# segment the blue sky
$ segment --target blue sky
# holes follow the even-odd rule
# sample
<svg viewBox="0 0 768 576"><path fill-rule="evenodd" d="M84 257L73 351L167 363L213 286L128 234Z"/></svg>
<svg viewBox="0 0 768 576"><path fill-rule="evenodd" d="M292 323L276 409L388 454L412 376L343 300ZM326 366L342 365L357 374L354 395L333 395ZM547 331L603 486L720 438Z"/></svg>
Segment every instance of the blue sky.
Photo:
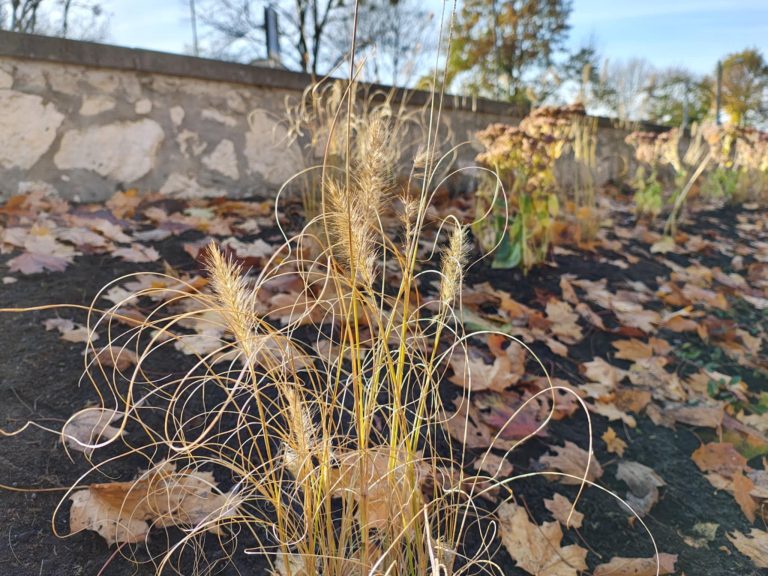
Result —
<svg viewBox="0 0 768 576"><path fill-rule="evenodd" d="M755 46L768 56L768 0L575 0L571 19L572 29L570 41L574 47L592 38L603 56L612 59L624 59L636 56L644 57L656 66L682 65L701 73L711 72L718 58L727 53ZM109 42L117 44L173 52L184 52L191 44L189 0L113 0L106 3L112 14ZM440 5L438 0L425 0L438 10Z"/></svg>
<svg viewBox="0 0 768 576"><path fill-rule="evenodd" d="M656 66L682 65L700 73L708 73L713 70L718 59L728 53L755 46L768 57L768 0L644 0L640 1L574 0L574 8L571 19L571 43L576 45L585 41L592 35L602 55L612 59L624 59L636 56L644 57Z"/></svg>

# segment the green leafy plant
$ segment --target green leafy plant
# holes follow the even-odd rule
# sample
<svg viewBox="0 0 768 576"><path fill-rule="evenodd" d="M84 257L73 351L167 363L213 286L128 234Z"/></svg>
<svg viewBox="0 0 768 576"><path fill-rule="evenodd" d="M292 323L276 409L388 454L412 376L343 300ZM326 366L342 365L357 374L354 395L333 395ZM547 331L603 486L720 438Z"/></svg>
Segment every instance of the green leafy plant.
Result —
<svg viewBox="0 0 768 576"><path fill-rule="evenodd" d="M662 186L659 180L655 169L651 169L650 174L647 174L645 168L641 166L637 170L633 183L635 190L634 196L635 212L639 217L648 217L652 219L656 217L661 213L664 203Z"/></svg>

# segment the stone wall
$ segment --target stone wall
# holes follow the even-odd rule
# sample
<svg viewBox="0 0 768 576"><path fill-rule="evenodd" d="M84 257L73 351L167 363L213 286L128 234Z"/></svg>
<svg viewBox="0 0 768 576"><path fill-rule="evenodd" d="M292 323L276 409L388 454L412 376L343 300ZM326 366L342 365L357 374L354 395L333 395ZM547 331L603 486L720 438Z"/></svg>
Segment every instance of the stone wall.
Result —
<svg viewBox="0 0 768 576"><path fill-rule="evenodd" d="M170 196L220 195L239 196L270 193L302 167L302 151L296 143L288 144L282 122L287 100L298 100L311 78L286 71L83 42L0 32L0 198L35 188L54 188L64 197L82 201L104 199L118 189L158 190ZM475 132L493 122L517 122L520 116L512 106L496 102L446 97L443 120L454 142L471 141ZM613 158L626 133L603 122L600 135L601 149L611 151L611 157L600 160L600 181L613 177L622 164ZM428 95L423 92L398 92L396 98L405 98L411 108L425 105ZM461 147L457 163L471 165L477 144Z"/></svg>

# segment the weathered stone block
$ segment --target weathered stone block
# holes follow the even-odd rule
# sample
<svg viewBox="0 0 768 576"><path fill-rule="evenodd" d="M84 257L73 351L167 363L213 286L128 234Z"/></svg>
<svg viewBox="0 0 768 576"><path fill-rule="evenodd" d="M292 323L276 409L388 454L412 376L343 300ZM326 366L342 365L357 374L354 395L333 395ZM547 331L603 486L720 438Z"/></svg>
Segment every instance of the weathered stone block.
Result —
<svg viewBox="0 0 768 576"><path fill-rule="evenodd" d="M45 104L42 97L10 90L0 90L0 143L0 167L29 169L48 151L56 136L56 132L64 118L52 103Z"/></svg>
<svg viewBox="0 0 768 576"><path fill-rule="evenodd" d="M153 168L158 149L164 138L164 132L157 122L149 119L133 122L121 122L79 130L71 130L65 133L59 150L54 157L54 162L59 169L87 169L119 182L132 182L144 176Z"/></svg>

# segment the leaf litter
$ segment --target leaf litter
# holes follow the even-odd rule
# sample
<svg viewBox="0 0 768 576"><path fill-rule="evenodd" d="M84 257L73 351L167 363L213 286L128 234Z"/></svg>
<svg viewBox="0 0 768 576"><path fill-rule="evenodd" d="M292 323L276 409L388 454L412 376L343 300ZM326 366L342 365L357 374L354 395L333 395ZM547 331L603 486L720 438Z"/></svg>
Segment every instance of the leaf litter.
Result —
<svg viewBox="0 0 768 576"><path fill-rule="evenodd" d="M728 317L737 302L762 314L768 300L768 244L753 240L755 235L766 236L765 222L754 216L738 221L751 253L729 238L718 238L743 253L728 272L704 264L709 242L691 235L686 244L674 246L650 233L643 237L628 228L616 227L614 240L602 235L604 247L614 251L637 238L669 273L656 279L659 288L626 279L623 286L574 274L559 276L558 287L540 300L520 298L490 282L470 284L465 291L467 328L501 331L531 345L541 345L561 359L576 360L577 370L567 373L565 385L586 401L591 413L632 428L643 413L664 426L684 426L721 433L726 428L738 437L762 444L768 427L757 391L745 383L718 385L731 379L701 362L696 373L679 374L677 367L686 358L675 338L694 340L719 351L742 368L760 372L768 368L760 356L767 337L764 324L745 325ZM241 262L257 267L271 256L273 247L261 237L254 242L242 242L236 232L270 227L271 203L186 201L176 209L163 206L159 195L118 192L103 209L80 209L38 193L11 198L2 214L0 250L15 255L5 263L10 271L22 275L63 272L82 255L103 254L132 263L156 263L162 256L152 243L193 229L207 236L189 251L194 259L211 236ZM523 346L496 335L469 344L466 355L454 354L449 382L472 391L471 399L456 407L445 423L450 436L474 449L511 448L550 418L570 418L579 405L565 393L553 406L546 393L533 397L547 387L527 376L531 363ZM128 483L96 484L74 495L72 529L94 529L110 542L136 542L145 539L151 526L196 524L213 515L215 528L231 512L209 473L179 473L164 465ZM500 510L501 539L519 566L532 574L576 574L586 569L586 550L562 545L561 521L570 508L570 499L556 491L544 504L557 521L539 526L529 520L526 510L508 502ZM717 442L714 437L690 456L715 488L731 493L749 522L755 521L768 498L765 470L749 467L739 445ZM88 407L71 418L62 435L69 448L86 451L93 442L115 439L120 430L112 425L123 414ZM638 513L648 513L658 501L666 482L650 467L623 459L617 466L616 478L628 486L627 498ZM206 355L228 339L216 320L200 318L165 336L177 338L176 348L189 355ZM264 306L271 318L285 324L306 309L308 321L322 322L324 311L313 309L311 295L294 293L287 284L276 288ZM551 454L539 457L536 469L557 471L580 478L586 473L587 449L568 441L562 446L550 444ZM143 298L173 302L175 295L205 290L205 278L167 268L173 278L146 284ZM765 567L765 533L754 527L749 533L729 532L729 541L759 567ZM617 557L594 568L594 574L655 574L655 559ZM71 319L51 318L45 328L59 331L64 341L81 342L88 340L87 327ZM137 362L128 349L97 348L99 362L123 371ZM513 474L513 464L506 459L490 453L475 464L489 473ZM601 437L608 452L622 458L631 447L609 426ZM338 469L339 490L355 490L350 478L376 474L375 459L372 471L356 470L354 463ZM611 344L586 361L578 348L595 333L604 335ZM109 297L118 305L137 289L134 279L114 288ZM144 321L141 300L121 309L123 322ZM594 456L586 479L599 482L604 470ZM155 486L173 495L173 504L159 506ZM673 556L662 554L662 575L674 570ZM639 259L629 252L621 269L630 269ZM570 526L577 527L584 520L575 512ZM377 522L391 513L384 506ZM271 354L284 352L278 343ZM678 264L680 257L688 258L688 265Z"/></svg>

